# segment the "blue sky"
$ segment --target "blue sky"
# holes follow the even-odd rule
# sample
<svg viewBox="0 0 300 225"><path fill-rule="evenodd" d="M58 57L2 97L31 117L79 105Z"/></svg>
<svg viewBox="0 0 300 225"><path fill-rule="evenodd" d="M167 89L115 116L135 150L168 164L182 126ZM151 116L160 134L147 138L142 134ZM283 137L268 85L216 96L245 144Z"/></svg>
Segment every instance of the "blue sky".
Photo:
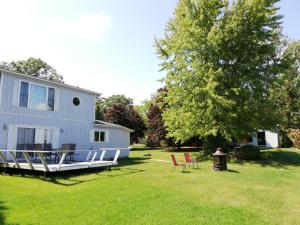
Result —
<svg viewBox="0 0 300 225"><path fill-rule="evenodd" d="M172 14L176 5L177 0L128 0L124 1L110 0L54 0L50 1L28 0L0 0L0 26L2 31L0 37L0 61L8 61L22 59L32 56L41 58L56 68L64 77L67 83L100 92L105 96L116 94L123 94L134 99L136 104L147 98L162 85L157 81L165 75L159 71L159 63L153 45L155 37L162 37L165 25ZM300 31L299 27L300 17L300 0L283 0L278 4L281 8L281 13L285 16L283 20L283 32L293 39L300 39Z"/></svg>

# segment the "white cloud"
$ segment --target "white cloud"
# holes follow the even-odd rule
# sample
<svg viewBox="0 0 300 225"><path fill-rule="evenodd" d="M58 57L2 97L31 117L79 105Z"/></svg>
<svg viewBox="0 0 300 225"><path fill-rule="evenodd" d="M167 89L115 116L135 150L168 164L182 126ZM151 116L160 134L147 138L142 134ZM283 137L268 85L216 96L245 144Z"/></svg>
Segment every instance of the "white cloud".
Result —
<svg viewBox="0 0 300 225"><path fill-rule="evenodd" d="M82 15L78 18L73 20L57 21L50 22L48 29L48 32L54 35L64 36L69 37L93 39L100 39L108 30L111 26L111 18L103 13L91 13Z"/></svg>
<svg viewBox="0 0 300 225"><path fill-rule="evenodd" d="M148 97L148 93L152 91L150 86L144 87L131 82L122 69L109 65L100 57L108 57L101 55L101 47L106 41L104 38L110 30L112 26L112 18L108 15L102 12L69 12L61 15L55 13L55 9L44 5L44 1L29 0L25 1L10 0L4 1L0 0L0 25L1 29L0 40L0 61L5 61L9 62L15 60L25 59L29 57L38 57L44 60L55 68L63 75L67 83L85 88L102 93L105 97L114 94L124 94L129 97L135 98L138 102ZM48 14L44 13L47 8Z"/></svg>
<svg viewBox="0 0 300 225"><path fill-rule="evenodd" d="M52 14L52 17L42 17L36 12L43 11L36 2L13 1L0 1L0 7L2 11L0 14L0 25L1 29L0 40L0 61L5 61L9 62L15 60L25 59L29 57L37 57L41 58L58 70L65 78L68 83L81 86L101 92L101 88L91 84L95 82L93 78L98 79L102 77L96 75L101 65L98 61L96 66L89 64L89 50L92 50L90 46L96 46L101 44L103 38L111 26L111 17L101 12L95 13L86 13L74 15L60 15ZM89 71L91 67L94 67L93 71ZM83 54L86 59L82 60Z"/></svg>

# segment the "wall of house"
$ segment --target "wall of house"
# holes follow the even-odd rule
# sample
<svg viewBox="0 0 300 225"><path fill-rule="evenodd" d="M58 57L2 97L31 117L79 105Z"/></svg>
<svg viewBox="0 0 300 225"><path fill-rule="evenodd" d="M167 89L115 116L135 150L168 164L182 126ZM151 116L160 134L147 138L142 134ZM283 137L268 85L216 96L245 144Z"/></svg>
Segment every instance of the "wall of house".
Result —
<svg viewBox="0 0 300 225"><path fill-rule="evenodd" d="M120 157L128 157L129 155L129 151L128 147L130 146L130 132L124 129L120 128L116 128L98 127L94 127L92 131L96 130L107 131L108 133L108 140L107 142L97 143L93 142L93 136L90 137L91 146L93 149L106 148L127 148L127 150L122 149L120 155ZM112 157L115 153L115 151L107 151L106 156L107 157Z"/></svg>
<svg viewBox="0 0 300 225"><path fill-rule="evenodd" d="M74 89L65 88L62 86L57 85L53 83L48 84L41 82L37 81L33 79L28 76L28 78L20 77L16 75L7 75L3 72L2 79L2 93L2 100L0 106L0 113L7 113L11 114L15 116L23 116L30 117L34 120L36 118L47 118L78 121L87 122L94 121L94 107L90 107L95 105L95 95L84 92L78 91ZM55 88L55 100L56 102L54 111L46 111L30 109L28 108L18 107L19 92L20 84L20 80L42 85L46 85L50 87ZM73 101L74 96L80 98L80 106L74 106Z"/></svg>
<svg viewBox="0 0 300 225"><path fill-rule="evenodd" d="M20 77L17 75L8 75L3 73L1 78L0 89L0 149L16 149L17 131L17 127L27 127L52 128L54 132L54 140L53 147L58 147L65 143L76 143L76 150L104 147L121 147L125 148L129 146L129 132L126 132L121 129L111 129L110 134L110 139L109 143L97 144L91 143L90 138L90 133L94 126L95 106L95 95L73 89L63 87L52 83L47 85L50 87L55 88L55 107L54 111L44 111L18 107L20 80L26 81L41 85L45 85L45 83L38 81L29 77ZM80 101L80 106L73 106L73 97L79 97ZM126 153L122 153L122 156L126 156Z"/></svg>

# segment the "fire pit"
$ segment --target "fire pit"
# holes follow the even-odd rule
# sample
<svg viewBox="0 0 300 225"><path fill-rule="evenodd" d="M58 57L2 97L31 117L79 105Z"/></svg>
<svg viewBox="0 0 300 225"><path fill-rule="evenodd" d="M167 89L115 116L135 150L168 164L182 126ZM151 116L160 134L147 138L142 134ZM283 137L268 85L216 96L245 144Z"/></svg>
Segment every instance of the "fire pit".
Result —
<svg viewBox="0 0 300 225"><path fill-rule="evenodd" d="M221 148L217 148L216 152L213 155L213 170L216 171L220 171L227 170L226 154L222 152L222 149Z"/></svg>

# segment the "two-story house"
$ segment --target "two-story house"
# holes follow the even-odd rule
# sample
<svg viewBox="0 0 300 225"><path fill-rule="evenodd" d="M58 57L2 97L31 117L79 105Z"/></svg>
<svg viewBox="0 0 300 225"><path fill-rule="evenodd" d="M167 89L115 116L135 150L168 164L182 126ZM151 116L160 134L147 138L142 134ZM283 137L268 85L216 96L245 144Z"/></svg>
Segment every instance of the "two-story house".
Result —
<svg viewBox="0 0 300 225"><path fill-rule="evenodd" d="M0 149L7 149L12 150L16 149L23 144L46 143L51 143L54 149L65 143L72 143L76 144L76 150L103 148L128 148L130 144L130 129L119 125L95 120L95 107L96 97L100 95L99 93L73 86L19 73L4 70L0 70ZM128 157L128 151L122 151L120 157Z"/></svg>

